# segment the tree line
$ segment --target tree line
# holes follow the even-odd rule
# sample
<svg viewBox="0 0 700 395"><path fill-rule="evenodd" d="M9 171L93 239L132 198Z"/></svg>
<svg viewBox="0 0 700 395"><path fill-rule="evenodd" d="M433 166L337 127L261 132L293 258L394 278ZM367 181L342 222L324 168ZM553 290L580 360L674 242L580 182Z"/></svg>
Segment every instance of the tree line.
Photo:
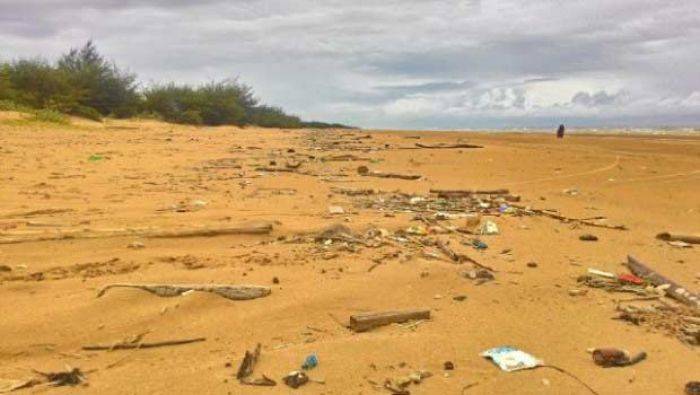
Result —
<svg viewBox="0 0 700 395"><path fill-rule="evenodd" d="M299 117L287 114L280 108L261 104L254 96L252 88L235 80L222 80L195 86L175 83L159 84L143 88L138 84L136 74L122 70L117 65L100 54L92 41L88 41L83 47L74 49L64 54L54 64L42 59L21 59L9 62L0 63L0 108L26 107L34 109L47 110L98 120L104 117L127 118L137 116L150 116L169 122L184 124L217 126L224 125L294 128L309 127L347 127L343 125L318 122L304 122Z"/></svg>

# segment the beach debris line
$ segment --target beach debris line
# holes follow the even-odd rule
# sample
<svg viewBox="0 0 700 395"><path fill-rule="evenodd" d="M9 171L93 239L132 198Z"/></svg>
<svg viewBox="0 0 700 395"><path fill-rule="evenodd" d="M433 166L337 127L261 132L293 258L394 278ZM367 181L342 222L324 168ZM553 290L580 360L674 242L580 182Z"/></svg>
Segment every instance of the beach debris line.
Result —
<svg viewBox="0 0 700 395"><path fill-rule="evenodd" d="M430 310L424 309L413 309L409 310L376 312L351 315L349 325L350 329L356 332L364 332L382 326L388 325L394 323L402 323L414 320L426 320L430 319Z"/></svg>
<svg viewBox="0 0 700 395"><path fill-rule="evenodd" d="M109 290L113 288L133 288L146 291L161 297L170 297L179 296L187 292L197 291L213 293L228 299L235 300L245 300L254 299L270 295L271 291L269 287L253 285L204 284L161 284L114 283L105 286L98 291L97 297L101 297Z"/></svg>
<svg viewBox="0 0 700 395"><path fill-rule="evenodd" d="M592 351L592 359L595 364L605 368L612 367L620 367L631 366L644 360L647 356L646 352L642 351L633 356L626 350L615 348L598 348L593 350Z"/></svg>

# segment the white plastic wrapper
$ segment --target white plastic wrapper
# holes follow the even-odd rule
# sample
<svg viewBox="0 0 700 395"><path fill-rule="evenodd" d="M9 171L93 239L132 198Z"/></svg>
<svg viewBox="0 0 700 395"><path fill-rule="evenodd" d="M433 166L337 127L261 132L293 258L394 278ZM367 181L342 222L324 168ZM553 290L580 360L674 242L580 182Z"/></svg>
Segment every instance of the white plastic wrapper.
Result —
<svg viewBox="0 0 700 395"><path fill-rule="evenodd" d="M517 349L507 346L503 346L490 349L485 351L480 354L482 357L489 358L504 371L510 372L525 369L530 369L543 365L542 361L527 353Z"/></svg>

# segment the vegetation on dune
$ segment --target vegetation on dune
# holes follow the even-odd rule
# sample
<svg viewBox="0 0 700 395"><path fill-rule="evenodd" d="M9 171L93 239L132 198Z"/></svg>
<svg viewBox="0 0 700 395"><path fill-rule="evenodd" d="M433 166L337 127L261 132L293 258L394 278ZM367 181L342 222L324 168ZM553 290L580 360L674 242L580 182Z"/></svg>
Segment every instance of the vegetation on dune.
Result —
<svg viewBox="0 0 700 395"><path fill-rule="evenodd" d="M313 127L317 128L330 127L345 129L346 125L317 122L303 122L299 117L287 114L280 108L261 104L254 96L252 88L235 80L226 80L194 86L171 83L142 88L138 85L136 75L121 69L100 55L92 41L88 41L81 49L72 49L53 64L39 58L0 63L0 110L33 112L37 120L62 123L67 120L62 113L99 121L104 117L126 118L141 115L151 116L173 123L216 126L223 125L277 127L288 128Z"/></svg>

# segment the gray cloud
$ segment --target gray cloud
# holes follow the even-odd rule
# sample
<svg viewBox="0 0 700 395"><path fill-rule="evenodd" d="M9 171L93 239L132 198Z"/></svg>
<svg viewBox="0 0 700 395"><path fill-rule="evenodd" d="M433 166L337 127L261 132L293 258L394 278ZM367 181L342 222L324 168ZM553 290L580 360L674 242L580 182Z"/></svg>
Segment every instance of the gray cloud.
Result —
<svg viewBox="0 0 700 395"><path fill-rule="evenodd" d="M656 0L592 0L581 2L507 0L435 2L416 0L355 1L271 0L208 0L195 2L183 0L5 0L0 3L0 59L40 55L52 59L70 47L94 38L102 52L139 75L144 83L172 80L194 83L237 76L254 87L262 101L279 105L306 118L339 121L370 127L429 127L532 126L569 120L583 124L626 123L636 125L657 123L700 123L700 54L695 48L700 40L700 13L695 0L660 2Z"/></svg>

